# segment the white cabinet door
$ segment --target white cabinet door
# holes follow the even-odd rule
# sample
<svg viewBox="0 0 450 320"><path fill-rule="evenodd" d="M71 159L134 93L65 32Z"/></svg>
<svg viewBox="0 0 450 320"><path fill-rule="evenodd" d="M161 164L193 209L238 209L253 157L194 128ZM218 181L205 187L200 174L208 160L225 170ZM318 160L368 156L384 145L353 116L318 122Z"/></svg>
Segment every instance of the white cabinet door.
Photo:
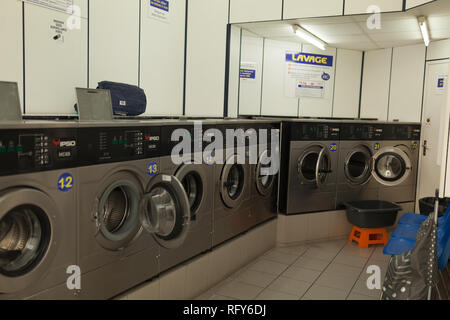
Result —
<svg viewBox="0 0 450 320"><path fill-rule="evenodd" d="M339 16L343 14L343 0L323 0L319 1L303 0L284 0L283 19L293 19L300 18L334 16Z"/></svg>
<svg viewBox="0 0 450 320"><path fill-rule="evenodd" d="M125 83L134 85L138 85L139 45L139 0L96 0L90 2L90 27L89 31L90 55L90 60L89 87L95 88L98 82L106 80Z"/></svg>
<svg viewBox="0 0 450 320"><path fill-rule="evenodd" d="M292 97L286 97L285 92L286 62L286 51L301 51L301 43L278 41L266 39L264 47L263 80L262 98L261 115L272 116L289 116L298 117L298 98Z"/></svg>
<svg viewBox="0 0 450 320"><path fill-rule="evenodd" d="M375 118L381 121L387 120L388 110L391 66L392 49L384 49L380 50L369 51L365 53L363 75L360 118Z"/></svg>
<svg viewBox="0 0 450 320"><path fill-rule="evenodd" d="M147 115L170 116L182 115L183 111L184 69L185 35L185 22L186 10L185 1L170 0L169 5L169 10L166 21L160 20L152 15L154 10L149 1L141 1L141 47L140 70L140 85L144 90L147 96Z"/></svg>
<svg viewBox="0 0 450 320"><path fill-rule="evenodd" d="M374 6L379 8L381 13L382 12L403 11L403 0L345 0L345 7L344 11L345 15L358 14L363 14L367 13L368 9ZM372 10L369 12L373 12Z"/></svg>
<svg viewBox="0 0 450 320"><path fill-rule="evenodd" d="M87 21L83 17L80 22L80 29L68 30L67 25L68 14L29 4L25 4L25 69L26 73L25 82L25 104L27 114L40 115L71 115L75 113L73 106L76 102L75 87L84 87L88 86L87 71L88 52L87 47L88 38L87 33Z"/></svg>
<svg viewBox="0 0 450 320"><path fill-rule="evenodd" d="M333 113L333 117L356 118L358 117L358 113L360 96L361 80L362 64L362 52L358 51L342 49L337 49L335 87L334 94Z"/></svg>
<svg viewBox="0 0 450 320"><path fill-rule="evenodd" d="M406 10L413 8L417 6L418 6L429 3L436 1L434 0L406 0Z"/></svg>
<svg viewBox="0 0 450 320"><path fill-rule="evenodd" d="M421 117L422 105L423 89L425 62L425 47L422 43L418 45L393 48L392 69L390 93L389 111L388 118L389 121L396 120L407 122L419 122Z"/></svg>
<svg viewBox="0 0 450 320"><path fill-rule="evenodd" d="M333 65L330 71L330 77L328 81L324 81L325 91L323 98L309 98L301 97L299 103L299 115L309 117L332 117L332 111L334 91L335 76L336 60L336 48L328 48L324 51L321 50L313 46L308 44L304 44L302 50L303 52L307 53L311 53L325 55L333 57Z"/></svg>
<svg viewBox="0 0 450 320"><path fill-rule="evenodd" d="M238 23L259 21L280 20L283 18L281 17L282 11L282 0L230 0L230 23Z"/></svg>
<svg viewBox="0 0 450 320"><path fill-rule="evenodd" d="M19 90L21 98L21 102L23 105L23 64L22 19L22 3L16 0L4 0L0 2L0 41L1 45L0 56L0 81L5 81L18 82Z"/></svg>
<svg viewBox="0 0 450 320"><path fill-rule="evenodd" d="M254 70L254 78L250 77L245 79L241 78L240 80L239 97L239 115L260 115L261 97L261 92L263 48L264 42L263 38L258 37L251 33L244 30L243 29L241 45L241 69Z"/></svg>
<svg viewBox="0 0 450 320"><path fill-rule="evenodd" d="M430 42L430 44L427 50L427 55L426 59L429 60L447 59L450 58L450 39L444 39L446 40L434 41Z"/></svg>
<svg viewBox="0 0 450 320"><path fill-rule="evenodd" d="M224 101L225 68L226 60L226 44L228 17L228 0L189 0L188 19L186 77L186 115L193 116L212 117L223 116ZM173 42L173 38L167 40Z"/></svg>
<svg viewBox="0 0 450 320"><path fill-rule="evenodd" d="M231 34L230 37L229 78L228 81L228 117L236 118L238 115L239 93L240 69L240 61L241 39L241 28L233 25L230 29Z"/></svg>

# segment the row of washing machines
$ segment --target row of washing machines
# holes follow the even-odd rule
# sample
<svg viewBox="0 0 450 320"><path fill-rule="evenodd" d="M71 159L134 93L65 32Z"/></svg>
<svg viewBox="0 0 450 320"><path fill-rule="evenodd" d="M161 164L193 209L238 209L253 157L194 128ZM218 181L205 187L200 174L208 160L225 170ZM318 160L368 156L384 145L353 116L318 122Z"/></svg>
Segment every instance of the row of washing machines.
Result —
<svg viewBox="0 0 450 320"><path fill-rule="evenodd" d="M194 120L180 120L116 121L111 123L77 122L46 122L32 121L16 123L2 123L0 130L0 299L107 299L117 295L276 216L276 175L262 174L270 149L271 133L279 135L280 121L259 120L202 120L202 129L198 129ZM227 146L209 151L210 143L220 136L226 136L226 129L234 129L265 131L269 133L267 150L258 144L257 161L250 163L248 152L253 142L244 138L243 147ZM192 147L183 155L198 162L175 164L172 160L172 152L179 142L171 141L174 134ZM226 154L223 163L214 163L213 158L220 152ZM243 148L244 162L236 163L236 159L242 155Z"/></svg>

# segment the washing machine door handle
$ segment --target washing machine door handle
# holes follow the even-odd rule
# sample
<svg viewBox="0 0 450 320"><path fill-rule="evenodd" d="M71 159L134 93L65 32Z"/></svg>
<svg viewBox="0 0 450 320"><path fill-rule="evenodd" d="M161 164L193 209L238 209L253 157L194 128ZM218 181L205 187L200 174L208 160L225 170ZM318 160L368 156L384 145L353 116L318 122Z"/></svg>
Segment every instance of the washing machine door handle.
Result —
<svg viewBox="0 0 450 320"><path fill-rule="evenodd" d="M328 161L327 168L324 170L321 166L321 165L323 158L327 155L327 151L326 148L322 148L317 159L315 176L317 188L321 188L326 180L326 175L322 182L321 174L323 174L327 175L332 172L329 162Z"/></svg>

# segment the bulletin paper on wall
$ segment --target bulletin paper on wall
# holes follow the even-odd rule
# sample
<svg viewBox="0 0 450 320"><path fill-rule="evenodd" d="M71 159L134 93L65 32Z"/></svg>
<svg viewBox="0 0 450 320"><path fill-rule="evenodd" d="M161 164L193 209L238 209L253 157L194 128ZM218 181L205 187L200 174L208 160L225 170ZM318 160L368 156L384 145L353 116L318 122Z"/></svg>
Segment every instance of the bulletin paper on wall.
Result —
<svg viewBox="0 0 450 320"><path fill-rule="evenodd" d="M146 0L149 1L150 6L148 16L151 18L164 22L169 23L170 21L170 4L169 0Z"/></svg>
<svg viewBox="0 0 450 320"><path fill-rule="evenodd" d="M252 62L243 62L241 63L240 74L240 79L244 81L255 82L256 82L256 63Z"/></svg>
<svg viewBox="0 0 450 320"><path fill-rule="evenodd" d="M323 99L327 97L332 85L330 79L333 72L333 56L296 52L288 52L286 54L286 66L285 89L285 95L288 97L302 97Z"/></svg>
<svg viewBox="0 0 450 320"><path fill-rule="evenodd" d="M22 0L25 2L33 3L42 6L46 7L60 11L67 12L71 9L70 7L74 5L74 0Z"/></svg>

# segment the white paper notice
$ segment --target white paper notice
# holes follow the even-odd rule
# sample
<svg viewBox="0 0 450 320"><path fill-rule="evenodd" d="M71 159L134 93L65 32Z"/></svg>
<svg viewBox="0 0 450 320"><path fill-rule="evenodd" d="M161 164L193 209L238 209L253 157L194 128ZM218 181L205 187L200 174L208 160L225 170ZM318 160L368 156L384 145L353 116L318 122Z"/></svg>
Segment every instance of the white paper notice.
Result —
<svg viewBox="0 0 450 320"><path fill-rule="evenodd" d="M170 4L169 0L149 0L149 9L148 14L149 18L151 18L164 22L169 23L170 21Z"/></svg>
<svg viewBox="0 0 450 320"><path fill-rule="evenodd" d="M74 2L74 0L24 0L22 1L33 3L42 6L54 9L60 11L67 12L69 8L69 7L73 6Z"/></svg>

